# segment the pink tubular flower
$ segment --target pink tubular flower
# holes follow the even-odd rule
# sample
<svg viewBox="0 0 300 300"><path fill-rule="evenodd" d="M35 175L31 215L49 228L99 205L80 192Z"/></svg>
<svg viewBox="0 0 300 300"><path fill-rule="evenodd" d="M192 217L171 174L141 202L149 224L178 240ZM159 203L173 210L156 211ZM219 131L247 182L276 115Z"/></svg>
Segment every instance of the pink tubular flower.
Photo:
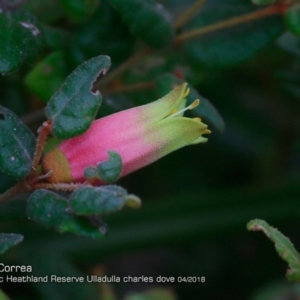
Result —
<svg viewBox="0 0 300 300"><path fill-rule="evenodd" d="M201 135L210 133L205 124L202 123L200 118L191 118L183 117L184 110L192 109L199 104L199 100L195 100L191 105L185 108L186 102L185 97L188 95L189 91L185 82L174 89L162 98L152 103L123 111L94 121L89 129L82 135L64 141L45 155L42 162L43 171L47 173L52 170L51 176L48 178L49 182L82 182L86 180L84 177L84 170L89 166L94 166L109 159L108 151L115 151L121 156L123 166L120 177L124 176L157 160L171 152L187 145L202 143L208 140Z"/></svg>

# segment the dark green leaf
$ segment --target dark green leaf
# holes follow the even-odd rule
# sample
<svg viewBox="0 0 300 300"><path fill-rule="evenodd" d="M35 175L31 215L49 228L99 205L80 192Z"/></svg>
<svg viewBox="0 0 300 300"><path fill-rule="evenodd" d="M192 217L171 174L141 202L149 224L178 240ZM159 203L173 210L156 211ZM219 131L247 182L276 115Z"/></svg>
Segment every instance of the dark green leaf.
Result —
<svg viewBox="0 0 300 300"><path fill-rule="evenodd" d="M268 16L268 17L250 22L246 22L233 27L217 31L207 34L186 42L184 46L185 52L190 63L194 68L209 69L215 69L228 67L241 62L253 56L256 52L269 44L283 32L283 25L279 16ZM224 21L234 17L241 16L253 12L253 5L236 5L235 0L230 0L223 4L219 4L207 2L207 4L185 29L187 31L208 26L217 22Z"/></svg>
<svg viewBox="0 0 300 300"><path fill-rule="evenodd" d="M0 52L0 72L4 74L17 70L21 65L24 61L29 61L33 60L37 53L41 31L33 21L31 17L25 14L5 13L0 13L0 39L1 43Z"/></svg>
<svg viewBox="0 0 300 300"><path fill-rule="evenodd" d="M10 300L10 298L7 298L9 297L5 294L4 293L0 288L0 300Z"/></svg>
<svg viewBox="0 0 300 300"><path fill-rule="evenodd" d="M277 41L278 46L291 53L295 55L300 56L300 38L288 32L287 32L283 34Z"/></svg>
<svg viewBox="0 0 300 300"><path fill-rule="evenodd" d="M45 190L41 189L34 192L28 201L27 208L27 212L28 218L43 225L47 227L52 227L61 232L72 232L77 234L83 236L94 238L103 238L103 235L98 228L90 224L89 220L83 217L78 217L69 212L67 200L55 193Z"/></svg>
<svg viewBox="0 0 300 300"><path fill-rule="evenodd" d="M190 92L187 98L188 105L192 103L195 99L200 99L200 105L193 109L192 112L193 113L197 115L211 123L218 131L223 132L225 128L225 124L223 118L215 107L210 101L199 94L198 91L189 85L191 91Z"/></svg>
<svg viewBox="0 0 300 300"><path fill-rule="evenodd" d="M98 76L101 72L105 73L108 69L110 65L110 57L101 55L85 62L79 66L70 74L57 92L52 97L48 103L45 112L48 119L52 120L52 132L56 137L64 139L70 138L83 133L89 128L101 104L101 96L100 92L92 93L92 86Z"/></svg>
<svg viewBox="0 0 300 300"><path fill-rule="evenodd" d="M27 9L28 9L36 15L41 22L46 23L52 23L60 19L64 16L64 12L60 0L41 0L37 1L27 1L26 5L25 5Z"/></svg>
<svg viewBox="0 0 300 300"><path fill-rule="evenodd" d="M67 75L67 71L65 62L64 53L61 51L57 51L52 53L46 57L36 65L28 74L25 79L25 83L30 90L34 93L42 100L46 102L50 99L53 94L60 86L64 80Z"/></svg>
<svg viewBox="0 0 300 300"><path fill-rule="evenodd" d="M109 156L108 160L97 165L97 177L103 181L107 183L111 183L117 180L119 177L121 173L122 169L122 160L120 155L116 152L112 151L108 151Z"/></svg>
<svg viewBox="0 0 300 300"><path fill-rule="evenodd" d="M71 37L69 33L65 30L59 28L47 26L43 25L43 30L45 37L45 42L48 46L54 50L60 50L65 47L70 43Z"/></svg>
<svg viewBox="0 0 300 300"><path fill-rule="evenodd" d="M107 185L109 186L97 187L93 187L89 186L85 187L81 187L72 193L69 199L69 204L72 210L76 213L80 215L86 215L99 214L110 213L122 209L125 205L132 208L136 208L140 207L141 203L140 199L134 195L128 194L126 190L119 186L113 185Z"/></svg>
<svg viewBox="0 0 300 300"><path fill-rule="evenodd" d="M2 254L12 247L18 244L22 241L24 237L22 235L18 234L10 233L12 234L4 233L0 233L0 254Z"/></svg>
<svg viewBox="0 0 300 300"><path fill-rule="evenodd" d="M269 5L274 3L278 0L251 0L253 4L260 5Z"/></svg>
<svg viewBox="0 0 300 300"><path fill-rule="evenodd" d="M32 160L35 148L35 138L32 132L18 119L16 115L4 107L0 106L0 149L1 147L0 156L0 166L1 172L11 176L16 179L20 179L23 178L30 172Z"/></svg>
<svg viewBox="0 0 300 300"><path fill-rule="evenodd" d="M285 23L290 32L296 35L300 35L300 6L299 4L289 8L285 13L284 17Z"/></svg>
<svg viewBox="0 0 300 300"><path fill-rule="evenodd" d="M118 15L108 2L107 0L103 0L95 14L81 27L78 30L74 37L74 42L70 45L69 54L70 65L77 65L81 63L85 60L97 55L100 53L104 53L109 54L113 63L117 64L124 60L132 53L134 44L134 38Z"/></svg>
<svg viewBox="0 0 300 300"><path fill-rule="evenodd" d="M145 292L141 293L134 293L127 296L126 296L124 300L176 300L177 298L172 291L169 290L161 287L162 288L154 288L150 289Z"/></svg>
<svg viewBox="0 0 300 300"><path fill-rule="evenodd" d="M88 18L96 9L99 4L99 0L62 0L61 2L67 16L72 20L77 22L81 22Z"/></svg>
<svg viewBox="0 0 300 300"><path fill-rule="evenodd" d="M215 128L221 132L223 132L225 127L224 121L222 117L217 110L211 103L211 102L199 94L198 91L189 84L190 92L187 98L187 105L191 104L195 99L200 99L200 105L193 109L192 113L202 118L206 121L210 122ZM165 74L158 77L156 81L156 87L158 91L160 96L163 96L176 86L182 82L182 80L180 80L171 74Z"/></svg>
<svg viewBox="0 0 300 300"><path fill-rule="evenodd" d="M171 18L165 10L162 5L157 5L154 1L150 0L146 1L142 0L129 0L125 1L121 0L109 0L113 5L123 20L129 28L132 33L140 38L145 42L151 46L157 48L164 47L171 43L171 42L174 37L174 30L171 22Z"/></svg>
<svg viewBox="0 0 300 300"><path fill-rule="evenodd" d="M0 213L0 218L1 222L18 221L27 219L26 214L26 202L29 197L29 194L21 194L12 200L2 204L1 206Z"/></svg>
<svg viewBox="0 0 300 300"><path fill-rule="evenodd" d="M247 229L253 231L262 231L270 240L274 242L276 250L283 260L287 262L290 268L288 270L286 275L289 280L296 282L300 282L300 255L293 245L289 239L276 229L272 227L266 222L264 220L260 220L256 219L251 221L247 224Z"/></svg>

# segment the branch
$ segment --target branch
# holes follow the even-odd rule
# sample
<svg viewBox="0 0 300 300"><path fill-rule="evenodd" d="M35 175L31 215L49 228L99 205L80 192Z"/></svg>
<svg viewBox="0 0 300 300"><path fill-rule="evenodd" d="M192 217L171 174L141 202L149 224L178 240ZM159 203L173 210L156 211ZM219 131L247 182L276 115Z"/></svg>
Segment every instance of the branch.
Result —
<svg viewBox="0 0 300 300"><path fill-rule="evenodd" d="M240 16L231 18L227 20L218 22L210 25L199 28L194 29L179 35L174 39L174 43L178 44L194 38L196 38L205 34L215 31L231 27L251 21L278 14L283 14L285 6L281 5L274 5L260 10L256 11Z"/></svg>
<svg viewBox="0 0 300 300"><path fill-rule="evenodd" d="M154 87L154 83L151 81L147 81L149 82L143 82L134 84L118 86L116 87L106 89L102 89L101 93L102 92L104 94L108 94L126 92L131 92L135 91L140 90L150 89Z"/></svg>
<svg viewBox="0 0 300 300"><path fill-rule="evenodd" d="M194 4L187 9L175 22L174 24L174 28L177 29L181 27L186 23L197 13L198 13L199 9L205 4L206 0L197 0Z"/></svg>
<svg viewBox="0 0 300 300"><path fill-rule="evenodd" d="M30 174L29 177L33 177L38 166L43 153L44 148L47 138L51 131L51 122L49 119L47 122L46 120L38 130L38 135L35 153L34 154L32 165L32 169Z"/></svg>
<svg viewBox="0 0 300 300"><path fill-rule="evenodd" d="M111 72L105 76L100 79L94 86L95 89L98 89L102 87L115 78L124 72L147 55L154 51L154 49L150 48L146 48L141 51L133 55L126 61L122 64L120 65Z"/></svg>

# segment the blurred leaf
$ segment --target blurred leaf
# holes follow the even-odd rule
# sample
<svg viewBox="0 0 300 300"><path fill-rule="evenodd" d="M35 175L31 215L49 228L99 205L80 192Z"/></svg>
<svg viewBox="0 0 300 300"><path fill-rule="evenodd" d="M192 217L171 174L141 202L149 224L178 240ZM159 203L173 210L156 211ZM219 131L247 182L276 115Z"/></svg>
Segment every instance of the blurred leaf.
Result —
<svg viewBox="0 0 300 300"><path fill-rule="evenodd" d="M0 149L1 147L0 156L0 164L1 172L11 176L15 179L22 179L30 172L31 168L32 158L34 153L35 147L35 138L32 132L18 119L16 115L4 107L0 106Z"/></svg>
<svg viewBox="0 0 300 300"><path fill-rule="evenodd" d="M26 252L21 254L22 258L20 262L21 265L28 265L32 266L32 271L30 275L37 277L43 277L48 276L48 283L38 282L34 283L31 288L35 293L34 299L53 300L53 299L60 300L68 300L66 299L78 300L99 299L98 295L97 286L86 281L87 274L86 273L87 270L81 270L71 261L69 256L57 251L49 251L49 248L44 247L41 243L38 248L33 248L29 246ZM70 282L55 282L55 279L59 281L59 279L64 280L71 277L75 278L79 281L81 276L84 280L82 282L74 281ZM51 276L53 276L53 281L51 281ZM26 298L27 299L31 299L34 297Z"/></svg>
<svg viewBox="0 0 300 300"><path fill-rule="evenodd" d="M70 138L81 134L87 130L91 124L100 106L102 98L100 92L93 93L92 86L98 76L101 72L105 73L108 69L110 65L110 57L101 55L85 62L76 68L67 78L56 93L52 96L47 105L45 111L47 118L52 121L52 132L56 137L64 139Z"/></svg>
<svg viewBox="0 0 300 300"><path fill-rule="evenodd" d="M0 72L4 75L18 69L24 61L29 61L34 59L37 53L40 41L41 30L34 22L34 18L27 14L15 13L0 13L0 38L1 42L0 53Z"/></svg>
<svg viewBox="0 0 300 300"><path fill-rule="evenodd" d="M26 3L25 7L38 17L38 18L41 22L48 23L54 22L63 17L64 14L62 6L60 0L41 0L37 1L28 1L28 3Z"/></svg>
<svg viewBox="0 0 300 300"><path fill-rule="evenodd" d="M8 250L9 249L18 244L22 241L24 237L22 235L18 234L10 233L12 234L4 233L0 233L0 254L2 254Z"/></svg>
<svg viewBox="0 0 300 300"><path fill-rule="evenodd" d="M76 22L81 22L88 18L95 11L99 4L99 0L62 0L62 5L65 11L67 16L72 20Z"/></svg>
<svg viewBox="0 0 300 300"><path fill-rule="evenodd" d="M44 25L43 27L43 31L45 36L45 43L46 43L48 47L52 48L54 50L60 50L65 47L69 44L71 39L71 35L65 30L60 28L54 27L52 27Z"/></svg>
<svg viewBox="0 0 300 300"><path fill-rule="evenodd" d="M225 127L224 121L223 119L215 107L211 103L211 102L199 94L198 91L189 84L190 92L187 98L187 105L191 104L195 99L200 99L200 105L193 109L192 112L198 116L209 122L214 125L218 131L223 132ZM162 96L166 94L177 85L183 81L170 74L165 74L160 76L156 80L156 87L158 91L160 96Z"/></svg>
<svg viewBox="0 0 300 300"><path fill-rule="evenodd" d="M271 16L266 18L245 23L229 28L217 31L186 42L184 45L184 50L190 63L194 68L203 69L217 69L231 66L241 62L253 56L256 52L269 44L283 32L283 26L279 16ZM211 24L249 13L254 11L252 5L242 4L237 6L234 0L229 0L221 4L207 2L198 15L186 26L185 31L187 31L211 25Z"/></svg>
<svg viewBox="0 0 300 300"><path fill-rule="evenodd" d="M139 208L141 204L141 200L134 195L128 194L126 190L119 186L115 185L107 185L109 186L97 187L93 187L89 186L85 187L81 187L74 191L71 195L69 199L69 204L71 208L76 214L83 215L102 214L114 212L121 209L125 206L128 206L132 208Z"/></svg>
<svg viewBox="0 0 300 300"><path fill-rule="evenodd" d="M97 178L106 183L111 183L117 180L119 177L121 173L122 169L122 160L120 155L116 152L112 151L108 151L109 158L108 160L98 164L96 167L89 167L85 170L85 176L88 178ZM86 171L88 170L92 170L95 168L95 172L96 173L92 172L92 176L86 176L88 175Z"/></svg>
<svg viewBox="0 0 300 300"><path fill-rule="evenodd" d="M152 0L129 0L125 1L121 0L109 0L115 8L132 33L140 38L145 42L151 46L156 48L160 48L169 45L174 37L174 30L172 24L171 19L167 12L162 5L157 4Z"/></svg>
<svg viewBox="0 0 300 300"><path fill-rule="evenodd" d="M285 12L284 17L284 19L286 26L289 30L292 33L296 35L300 35L300 4L292 6Z"/></svg>
<svg viewBox="0 0 300 300"><path fill-rule="evenodd" d="M67 200L55 193L45 190L41 189L34 192L29 199L27 205L27 212L28 218L43 225L47 227L52 227L61 232L72 232L82 236L100 239L104 237L97 227L92 226L86 218L82 217L78 217L69 212Z"/></svg>
<svg viewBox="0 0 300 300"><path fill-rule="evenodd" d="M0 213L0 221L3 222L14 221L25 220L27 219L25 211L26 211L26 202L30 195L26 194L21 194L21 195L14 197L12 200L2 204L1 206Z"/></svg>
<svg viewBox="0 0 300 300"><path fill-rule="evenodd" d="M211 123L218 131L223 132L225 129L225 125L224 121L222 117L213 104L208 100L199 94L197 90L194 88L190 86L191 91L188 96L187 99L187 103L188 105L194 101L196 99L200 99L200 105L193 109L192 112L193 113L197 115Z"/></svg>
<svg viewBox="0 0 300 300"><path fill-rule="evenodd" d="M275 243L275 248L278 253L288 264L290 268L288 270L286 275L288 279L292 281L299 282L300 280L300 255L294 247L294 246L289 239L276 229L272 227L266 222L264 220L260 220L256 219L251 221L247 224L247 229L254 231L263 231L268 238Z"/></svg>
<svg viewBox="0 0 300 300"><path fill-rule="evenodd" d="M125 59L132 53L134 44L134 38L129 31L118 15L108 2L107 0L102 0L98 9L94 15L74 33L74 40L69 49L70 54L69 55L70 65L82 63L83 61L99 54L100 53L106 54L110 56L113 64L117 64L121 62Z"/></svg>
<svg viewBox="0 0 300 300"><path fill-rule="evenodd" d="M257 291L256 291L252 297L250 297L250 300L259 300L290 299L297 299L300 297L300 293L299 289L295 284L291 284L290 282L285 281L283 282L279 281L274 283L268 284L264 286Z"/></svg>
<svg viewBox="0 0 300 300"><path fill-rule="evenodd" d="M274 3L278 0L251 0L253 4L260 5L269 5Z"/></svg>
<svg viewBox="0 0 300 300"><path fill-rule="evenodd" d="M3 291L0 289L0 300L9 300L11 299L6 296L8 295L5 295Z"/></svg>
<svg viewBox="0 0 300 300"><path fill-rule="evenodd" d="M300 56L300 38L288 32L287 32L280 36L280 37L277 41L278 46L291 53L295 55Z"/></svg>
<svg viewBox="0 0 300 300"><path fill-rule="evenodd" d="M29 72L25 78L25 83L29 89L45 102L47 102L62 83L67 75L67 71L64 57L64 53L61 51L56 51L47 56L41 61Z"/></svg>
<svg viewBox="0 0 300 300"><path fill-rule="evenodd" d="M154 288L142 293L133 293L130 295L126 296L124 300L174 300L178 299L170 290L162 288Z"/></svg>

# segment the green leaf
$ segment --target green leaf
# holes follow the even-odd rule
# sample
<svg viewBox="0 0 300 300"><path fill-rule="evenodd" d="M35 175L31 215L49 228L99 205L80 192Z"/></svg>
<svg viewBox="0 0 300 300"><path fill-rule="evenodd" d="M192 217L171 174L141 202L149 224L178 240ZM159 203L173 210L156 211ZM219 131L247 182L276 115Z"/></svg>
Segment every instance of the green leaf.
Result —
<svg viewBox="0 0 300 300"><path fill-rule="evenodd" d="M10 298L8 298L6 294L0 289L0 300L10 300Z"/></svg>
<svg viewBox="0 0 300 300"><path fill-rule="evenodd" d="M278 0L251 0L253 4L258 5L270 5L276 2Z"/></svg>
<svg viewBox="0 0 300 300"><path fill-rule="evenodd" d="M124 300L176 300L177 298L172 291L171 291L166 288L167 289L161 288L152 288L152 289L145 291L147 292L139 293L134 293L127 296L126 296Z"/></svg>
<svg viewBox="0 0 300 300"><path fill-rule="evenodd" d="M24 61L30 61L34 59L37 53L41 31L33 22L32 18L26 14L8 13L0 13L0 38L1 42L0 53L0 71L3 75L12 72L16 70L21 66Z"/></svg>
<svg viewBox="0 0 300 300"><path fill-rule="evenodd" d="M193 109L192 113L202 118L215 126L215 128L221 132L223 132L225 128L225 124L223 119L217 110L210 101L205 98L198 93L199 92L188 83L188 87L190 88L190 92L187 98L187 105L191 104L195 99L200 99L200 105ZM165 74L160 76L156 80L156 87L158 91L160 96L165 95L169 91L182 82L182 80L180 80L171 74Z"/></svg>
<svg viewBox="0 0 300 300"><path fill-rule="evenodd" d="M294 247L294 246L289 239L276 229L272 227L266 222L264 220L260 220L256 219L251 221L247 225L247 229L254 231L262 231L269 239L275 243L275 248L278 253L288 264L290 268L287 272L286 277L291 281L300 282L300 255Z"/></svg>
<svg viewBox="0 0 300 300"><path fill-rule="evenodd" d="M126 190L119 186L113 185L107 185L109 186L97 187L88 186L86 187L81 187L74 191L71 195L69 199L69 204L71 208L76 214L83 215L102 214L114 212L121 209L125 206L128 206L132 208L139 208L141 204L141 200L134 195L128 194Z"/></svg>
<svg viewBox="0 0 300 300"><path fill-rule="evenodd" d="M25 211L26 211L26 202L30 195L26 194L22 194L13 198L12 200L2 204L1 206L0 213L0 218L1 222L7 222L25 220L27 219Z"/></svg>
<svg viewBox="0 0 300 300"><path fill-rule="evenodd" d="M30 172L32 160L35 148L35 138L32 132L20 121L16 115L4 107L0 106L0 149L1 147L0 156L0 168L2 172L16 179L21 179L25 177Z"/></svg>
<svg viewBox="0 0 300 300"><path fill-rule="evenodd" d="M111 183L117 180L119 177L121 173L122 169L122 160L120 155L116 152L112 151L108 151L109 157L109 159L97 165L97 177L106 183Z"/></svg>
<svg viewBox="0 0 300 300"><path fill-rule="evenodd" d="M277 41L277 45L286 51L294 55L299 56L300 56L300 39L296 36L292 34L289 32L285 32Z"/></svg>
<svg viewBox="0 0 300 300"><path fill-rule="evenodd" d="M286 11L284 15L284 19L286 26L290 32L296 35L300 35L300 6L299 4L291 7Z"/></svg>
<svg viewBox="0 0 300 300"><path fill-rule="evenodd" d="M67 31L60 28L52 27L44 25L43 27L43 31L45 36L45 44L54 50L61 50L61 49L66 47L71 41L71 37L69 33Z"/></svg>
<svg viewBox="0 0 300 300"><path fill-rule="evenodd" d="M108 53L113 63L118 64L126 59L130 55L132 54L134 45L134 38L118 15L108 2L107 0L102 0L98 9L95 13L86 23L82 25L74 35L74 42L70 45L69 54L70 65L76 65L87 59L88 59L101 53Z"/></svg>
<svg viewBox="0 0 300 300"><path fill-rule="evenodd" d="M72 232L82 236L94 238L103 238L103 235L98 228L90 224L89 220L83 217L76 216L69 211L68 204L67 200L57 194L43 189L41 189L34 192L29 199L27 205L27 214L28 218L47 227L52 227L60 232Z"/></svg>
<svg viewBox="0 0 300 300"><path fill-rule="evenodd" d="M4 233L0 233L0 254L2 254L8 250L9 249L18 244L22 241L24 237L22 235L18 234L10 233L12 234Z"/></svg>
<svg viewBox="0 0 300 300"><path fill-rule="evenodd" d="M200 99L200 105L196 107L196 108L192 110L192 113L197 115L204 119L206 122L206 119L209 123L213 124L218 131L223 132L225 129L225 124L223 118L213 104L207 99L200 95L196 89L189 85L191 91L190 92L187 98L187 103L188 105L192 103L195 99Z"/></svg>
<svg viewBox="0 0 300 300"><path fill-rule="evenodd" d="M73 21L77 22L81 22L87 19L96 9L99 4L99 0L62 0L61 2L67 16Z"/></svg>
<svg viewBox="0 0 300 300"><path fill-rule="evenodd" d="M283 32L283 26L279 16L269 16L251 22L247 22L225 29L218 30L212 33L204 35L189 41L184 44L184 50L188 59L190 64L196 69L214 69L225 68L239 63L255 55L258 50L262 49L272 42L277 37ZM197 28L201 28L209 25L253 12L253 5L241 4L237 6L235 0L230 0L223 4L216 4L208 2L194 19L185 27L185 31L195 30Z"/></svg>
<svg viewBox="0 0 300 300"><path fill-rule="evenodd" d="M27 75L25 78L25 83L28 88L42 100L46 102L50 99L53 94L60 86L63 82L67 74L67 70L63 51L57 51L50 54L37 64L35 66Z"/></svg>
<svg viewBox="0 0 300 300"><path fill-rule="evenodd" d="M174 37L174 31L170 17L163 7L162 5L158 5L152 0L145 1L143 0L129 0L125 1L121 0L109 0L133 34L140 38L149 45L156 48L160 48L169 45Z"/></svg>
<svg viewBox="0 0 300 300"><path fill-rule="evenodd" d="M70 138L81 134L87 130L91 124L100 106L102 97L99 91L94 93L91 87L101 72L105 73L108 69L110 65L110 57L101 55L85 62L76 68L67 78L56 93L52 96L47 105L45 110L47 118L52 121L52 132L56 137L64 139Z"/></svg>

